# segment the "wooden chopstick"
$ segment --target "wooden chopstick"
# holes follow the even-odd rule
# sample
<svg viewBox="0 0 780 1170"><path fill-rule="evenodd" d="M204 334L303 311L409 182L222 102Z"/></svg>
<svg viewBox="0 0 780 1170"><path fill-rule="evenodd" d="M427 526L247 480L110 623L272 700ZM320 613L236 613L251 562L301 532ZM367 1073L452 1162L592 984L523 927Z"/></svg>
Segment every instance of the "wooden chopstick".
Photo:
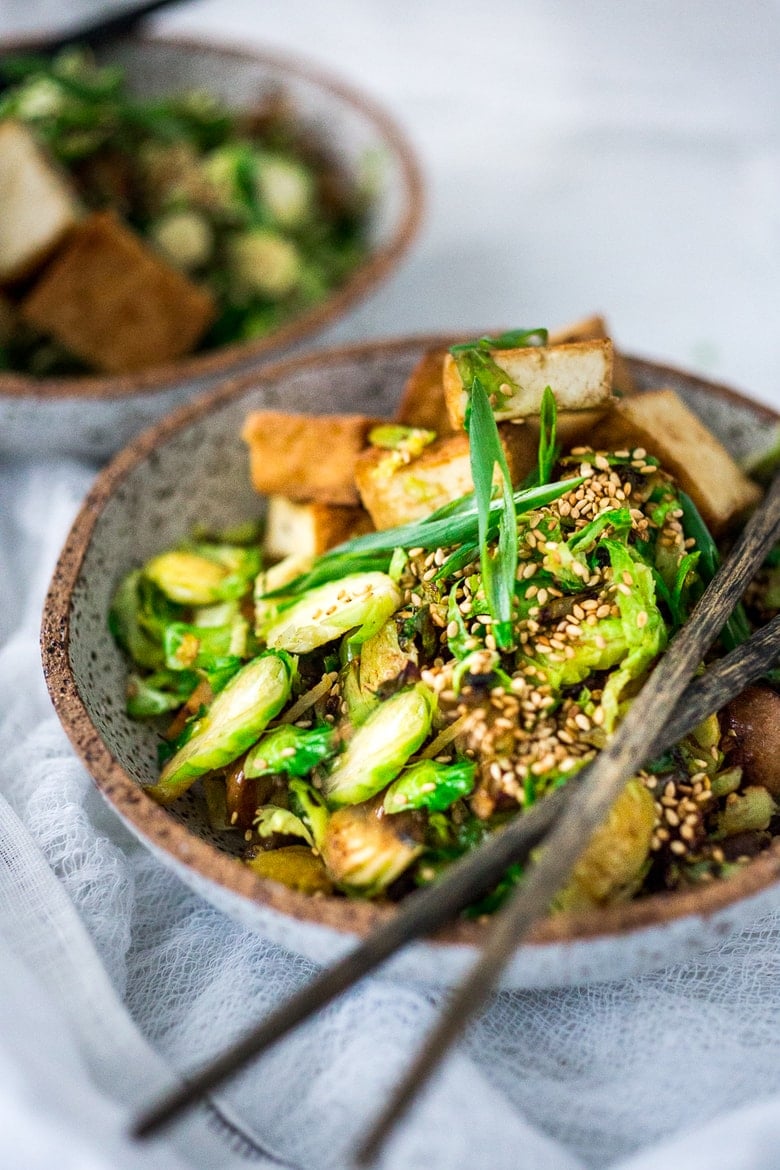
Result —
<svg viewBox="0 0 780 1170"><path fill-rule="evenodd" d="M247 1063L415 939L426 936L455 918L462 910L496 884L512 861L523 861L553 825L582 777L576 776L564 787L556 790L456 864L438 884L414 893L399 907L396 915L333 967L328 968L261 1022L252 1032L141 1115L132 1129L137 1137L146 1137L168 1124L201 1097L241 1069ZM751 682L760 677L780 655L780 615L756 632L750 640L717 662L685 691L685 700L653 744L648 756L658 754L671 747Z"/></svg>
<svg viewBox="0 0 780 1170"><path fill-rule="evenodd" d="M626 782L643 764L706 653L731 614L780 529L780 473L740 536L729 558L718 571L685 626L678 633L642 689L641 700L632 705L620 727L594 763L587 767L546 839L543 852L506 906L496 915L479 959L451 998L446 1009L386 1107L358 1147L355 1162L363 1167L373 1162L388 1135L477 1011L486 1003L517 946L536 921L547 913L552 900L568 879L586 843L605 818Z"/></svg>

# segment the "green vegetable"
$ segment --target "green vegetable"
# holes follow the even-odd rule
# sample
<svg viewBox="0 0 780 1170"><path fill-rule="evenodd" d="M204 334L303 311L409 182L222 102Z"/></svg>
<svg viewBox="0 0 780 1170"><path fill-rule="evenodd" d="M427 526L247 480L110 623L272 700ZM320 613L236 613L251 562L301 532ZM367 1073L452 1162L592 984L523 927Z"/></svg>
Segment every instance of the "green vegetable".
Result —
<svg viewBox="0 0 780 1170"><path fill-rule="evenodd" d="M478 537L483 586L488 609L493 619L492 631L500 650L510 650L514 643L512 624L516 573L518 558L517 521L511 479L491 405L479 377L475 376L470 388L468 420L471 469L478 511ZM501 505L498 518L498 540L494 549L489 540L489 530L493 520L491 509L494 474L497 469L500 477Z"/></svg>
<svg viewBox="0 0 780 1170"><path fill-rule="evenodd" d="M128 677L126 691L126 712L133 718L139 719L156 717L178 709L185 703L199 682L199 677L194 671L169 671L163 670L144 676L132 672Z"/></svg>
<svg viewBox="0 0 780 1170"><path fill-rule="evenodd" d="M553 661L545 654L538 654L530 660L543 668L549 683L555 692L584 681L595 671L611 671L604 684L601 703L604 713L604 729L608 735L613 730L619 714L618 704L627 685L642 676L665 646L667 634L663 618L655 602L655 581L651 570L642 562L633 558L627 546L612 540L603 540L600 546L609 553L614 582L628 591L617 588L614 597L620 616L603 618L594 626L580 625L580 637L573 643L574 655L561 662ZM632 580L631 586L625 585L624 572Z"/></svg>
<svg viewBox="0 0 780 1170"><path fill-rule="evenodd" d="M374 426L368 435L369 443L376 447L389 450L398 451L410 459L419 456L426 447L435 440L436 436L434 431L392 423L387 423Z"/></svg>
<svg viewBox="0 0 780 1170"><path fill-rule="evenodd" d="M230 142L213 149L201 162L202 174L217 196L222 211L238 216L246 222L259 221L262 217L256 186L256 175L259 155L252 145L246 142Z"/></svg>
<svg viewBox="0 0 780 1170"><path fill-rule="evenodd" d="M645 874L655 822L654 800L642 782L635 779L630 781L615 802L604 824L598 828L591 838L577 864L568 883L555 900L555 908L572 910L591 907L628 897L636 891Z"/></svg>
<svg viewBox="0 0 780 1170"><path fill-rule="evenodd" d="M248 753L244 765L244 774L250 778L270 774L284 774L302 778L335 751L334 729L328 724L307 729L297 727L291 724L282 724L264 735Z"/></svg>
<svg viewBox="0 0 780 1170"><path fill-rule="evenodd" d="M695 548L700 554L699 571L705 585L709 584L717 571L720 563L720 557L712 535L691 498L684 491L679 491L680 506L683 512L683 526L686 538L694 538ZM750 637L750 627L742 603L739 603L721 632L720 640L725 650L731 651Z"/></svg>
<svg viewBox="0 0 780 1170"><path fill-rule="evenodd" d="M715 839L722 839L745 832L763 831L767 829L776 809L773 798L766 788L759 786L750 786L742 792L733 796L716 818Z"/></svg>
<svg viewBox="0 0 780 1170"><path fill-rule="evenodd" d="M292 653L306 653L348 633L352 644L357 645L367 640L379 629L401 604L401 593L394 581L383 572L355 573L310 590L293 603L282 607L258 633L271 648L287 650Z"/></svg>
<svg viewBox="0 0 780 1170"><path fill-rule="evenodd" d="M315 843L309 830L302 820L292 812L286 809L270 805L267 805L259 809L254 820L255 829L261 838L269 837L275 835L296 836L302 838L311 848Z"/></svg>
<svg viewBox="0 0 780 1170"><path fill-rule="evenodd" d="M165 630L170 623L181 617L182 609L175 605L139 570L133 570L122 579L112 599L108 621L110 631L117 642L137 665L153 670L163 667L165 660L163 642Z"/></svg>
<svg viewBox="0 0 780 1170"><path fill-rule="evenodd" d="M247 593L260 568L260 555L258 550L244 547L201 543L184 548L163 553L151 559L144 567L143 574L151 581L171 600L180 604L194 606L206 606L216 602L238 598Z"/></svg>
<svg viewBox="0 0 780 1170"><path fill-rule="evenodd" d="M540 432L538 450L537 469L532 472L524 483L523 487L530 487L550 483L552 476L552 472L560 454L560 447L556 440L557 432L557 404L551 387L547 386L542 397L540 413Z"/></svg>
<svg viewBox="0 0 780 1170"><path fill-rule="evenodd" d="M246 863L256 875L264 879L275 881L301 893L309 895L326 895L332 893L333 887L321 859L313 854L307 845L292 845L286 847L270 850L260 850L248 858Z"/></svg>
<svg viewBox="0 0 780 1170"><path fill-rule="evenodd" d="M335 807L360 803L372 797L396 777L410 757L422 746L430 731L435 700L431 691L420 684L412 688L399 692L380 704L357 731L323 783L323 791L330 805Z"/></svg>
<svg viewBox="0 0 780 1170"><path fill-rule="evenodd" d="M612 540L603 540L601 546L609 552L614 582L619 586L614 597L620 612L620 623L627 652L618 669L609 676L602 693L602 707L605 715L604 726L608 734L614 728L618 715L618 703L626 686L631 682L641 678L666 645L667 633L663 618L655 602L654 578L650 569L639 560L634 560L626 546ZM632 580L630 587L626 584L626 577ZM622 583L627 588L626 592L619 588Z"/></svg>
<svg viewBox="0 0 780 1170"><path fill-rule="evenodd" d="M322 844L322 856L329 874L337 884L348 891L358 892L367 897L376 896L394 882L422 852L423 845L410 839L399 830L396 818L379 817L372 807L361 804L354 807L339 809L330 818Z"/></svg>
<svg viewBox="0 0 780 1170"><path fill-rule="evenodd" d="M255 176L255 182L258 196L273 222L282 229L296 229L306 224L313 215L315 199L313 176L301 162L283 156L263 153L258 159Z"/></svg>
<svg viewBox="0 0 780 1170"><path fill-rule="evenodd" d="M252 745L269 722L281 711L290 696L293 668L289 655L268 652L254 659L241 669L215 698L206 712L194 722L188 740L166 764L156 784L146 789L160 803L169 804L188 789L198 777L232 762Z"/></svg>
<svg viewBox="0 0 780 1170"><path fill-rule="evenodd" d="M165 663L170 670L201 669L208 672L222 667L226 658L244 658L247 648L248 622L238 614L230 623L220 626L201 626L180 622L172 622L165 627L164 636Z"/></svg>
<svg viewBox="0 0 780 1170"><path fill-rule="evenodd" d="M320 792L304 780L300 778L290 779L288 787L288 793L290 808L306 825L313 839L315 849L321 849L330 816L329 811Z"/></svg>
<svg viewBox="0 0 780 1170"><path fill-rule="evenodd" d="M385 794L383 806L386 813L398 813L409 809L424 808L434 811L444 811L457 800L469 795L475 786L476 764L472 761L462 761L451 764L425 759L407 767L391 785Z"/></svg>
<svg viewBox="0 0 780 1170"><path fill-rule="evenodd" d="M228 245L228 262L231 285L231 294L239 300L258 295L272 299L281 299L289 295L295 288L300 278L301 258L295 243L269 229L255 228L233 238Z"/></svg>
<svg viewBox="0 0 780 1170"><path fill-rule="evenodd" d="M604 509L596 519L565 541L546 541L541 563L544 570L567 591L575 593L583 589L583 579L588 576L590 569L586 554L594 549L609 528L615 536L624 536L632 528L631 512L625 508Z"/></svg>
<svg viewBox="0 0 780 1170"><path fill-rule="evenodd" d="M204 215L194 210L186 209L173 209L152 223L150 230L150 237L170 263L186 272L190 272L202 267L210 260L214 245L214 236L211 226Z"/></svg>
<svg viewBox="0 0 780 1170"><path fill-rule="evenodd" d="M383 624L377 632L363 642L360 648L358 675L361 694L365 697L376 696L381 688L392 682L403 674L410 662L416 662L417 653L413 646L408 652L401 649L396 621L392 618Z"/></svg>

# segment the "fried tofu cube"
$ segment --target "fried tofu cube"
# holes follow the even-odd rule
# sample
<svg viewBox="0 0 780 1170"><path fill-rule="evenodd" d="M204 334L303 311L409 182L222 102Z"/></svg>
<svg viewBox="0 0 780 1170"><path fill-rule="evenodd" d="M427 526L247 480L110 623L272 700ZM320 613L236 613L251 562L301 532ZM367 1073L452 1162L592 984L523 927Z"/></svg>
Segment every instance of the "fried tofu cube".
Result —
<svg viewBox="0 0 780 1170"><path fill-rule="evenodd" d="M267 554L274 559L281 559L294 554L313 558L356 535L369 531L373 527L366 512L360 507L309 502L303 503L291 500L284 496L271 496L268 502L264 547Z"/></svg>
<svg viewBox="0 0 780 1170"><path fill-rule="evenodd" d="M385 529L416 520L431 513L448 502L473 490L468 436L462 432L437 440L425 448L419 456L406 462L400 461L397 452L371 447L360 456L355 466L355 476L364 506L377 529ZM517 484L534 467L537 457L537 438L529 427L500 424L499 430L512 482Z"/></svg>
<svg viewBox="0 0 780 1170"><path fill-rule="evenodd" d="M256 491L269 495L283 495L295 501L357 506L360 500L354 477L355 464L358 456L367 444L369 431L379 420L360 415L323 415L295 414L271 411L256 411L247 416L241 435L249 447L251 480Z"/></svg>
<svg viewBox="0 0 780 1170"><path fill-rule="evenodd" d="M406 383L396 416L397 421L405 425L434 431L439 438L455 432L448 413L444 395L443 371L447 350L442 348L426 352L412 371Z"/></svg>
<svg viewBox="0 0 780 1170"><path fill-rule="evenodd" d="M661 389L641 394L621 402L596 428L588 441L598 449L616 450L640 447L658 458L663 468L674 476L682 489L690 495L714 535L721 533L760 499L760 489L742 471L721 443L672 389Z"/></svg>
<svg viewBox="0 0 780 1170"><path fill-rule="evenodd" d="M101 212L90 216L75 228L21 305L22 318L98 370L116 374L134 371L176 359L193 350L216 314L212 296L161 259L111 212Z"/></svg>
<svg viewBox="0 0 780 1170"><path fill-rule="evenodd" d="M528 417L539 414L544 390L548 385L552 388L560 411L607 409L612 399L612 375L613 353L611 340L598 339L591 341L541 347L530 347L491 351L495 363L518 387L494 413L497 421ZM448 353L444 366L444 386L447 409L453 426L462 427L465 417L467 397L455 359Z"/></svg>
<svg viewBox="0 0 780 1170"><path fill-rule="evenodd" d="M548 345L558 345L568 343L610 338L611 334L604 318L597 313L560 328L549 332ZM613 388L625 396L637 393L637 387L626 361L614 347L613 341Z"/></svg>
<svg viewBox="0 0 780 1170"><path fill-rule="evenodd" d="M80 217L80 207L74 191L53 163L49 161L28 128L19 122L7 120L0 123L0 284L7 284L29 275L45 260Z"/></svg>

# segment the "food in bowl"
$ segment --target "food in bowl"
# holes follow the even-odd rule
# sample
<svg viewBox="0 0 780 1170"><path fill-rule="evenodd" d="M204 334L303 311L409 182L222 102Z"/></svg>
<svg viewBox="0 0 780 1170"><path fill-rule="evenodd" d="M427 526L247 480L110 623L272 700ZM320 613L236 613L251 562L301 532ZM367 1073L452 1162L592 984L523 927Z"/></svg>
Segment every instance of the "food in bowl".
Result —
<svg viewBox="0 0 780 1170"><path fill-rule="evenodd" d="M252 109L232 110L204 89L145 100L130 94L119 65L98 66L85 52L69 50L50 62L25 57L5 65L17 81L0 98L0 368L43 377L96 372L120 374L162 364L189 353L259 339L319 303L342 284L367 256L372 185L349 175L322 140L304 123L281 90Z"/></svg>
<svg viewBox="0 0 780 1170"><path fill-rule="evenodd" d="M652 667L715 571L720 545L761 493L674 392L663 390L636 395L604 329L592 324L553 335L535 329L459 345L425 358L410 379L396 420L255 412L243 426L254 485L270 495L265 532L197 533L183 546L161 551L122 580L111 608L112 632L132 659L127 708L137 718L163 720L160 777L146 789L159 803L172 805L197 785L214 828L244 836L246 862L257 874L312 893L393 900L432 880L456 858L569 779L606 744ZM589 907L708 882L726 875L768 844L775 829L780 780L772 755L755 749L778 734L778 697L770 681L706 723L631 780L556 902L559 908ZM776 560L771 559L723 634L731 646L766 619L777 599ZM494 909L523 872L515 866L474 914ZM745 702L761 714L760 731L746 732Z"/></svg>

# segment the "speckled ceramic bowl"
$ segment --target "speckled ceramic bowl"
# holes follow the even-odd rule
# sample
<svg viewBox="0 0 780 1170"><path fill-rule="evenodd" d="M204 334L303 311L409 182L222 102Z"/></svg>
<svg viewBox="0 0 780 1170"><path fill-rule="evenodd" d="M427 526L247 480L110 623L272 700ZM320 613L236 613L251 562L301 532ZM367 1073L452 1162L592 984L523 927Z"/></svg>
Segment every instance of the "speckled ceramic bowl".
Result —
<svg viewBox="0 0 780 1170"><path fill-rule="evenodd" d="M372 210L369 254L344 283L319 304L291 320L266 338L233 344L184 358L174 363L126 375L35 379L24 375L0 372L0 450L27 453L71 453L100 459L113 453L143 428L224 377L255 367L270 355L292 350L370 294L393 270L416 236L422 212L422 181L414 154L402 131L370 99L304 63L266 52L244 51L207 42L141 37L123 40L102 51L101 57L123 65L131 88L147 96L201 86L235 107L250 107L263 93L282 88L288 95L302 121L332 146L349 171L356 175L366 156L376 161L380 183Z"/></svg>
<svg viewBox="0 0 780 1170"><path fill-rule="evenodd" d="M259 515L263 503L249 485L247 449L238 435L248 410L281 407L325 413L348 409L374 414L391 414L409 372L424 350L442 338L418 338L337 350L290 361L230 383L163 421L123 450L98 477L73 526L55 572L46 603L42 631L43 665L53 702L74 747L121 818L160 859L224 912L293 950L319 961L331 960L393 910L342 898L313 899L257 877L231 854L237 845L210 832L197 796L190 792L167 811L153 802L140 787L156 778L156 737L148 728L129 719L124 712L125 661L108 633L106 615L116 582L131 568L190 533L196 522L217 530ZM559 914L540 925L529 942L520 947L504 981L508 987L550 986L618 977L672 962L707 947L780 899L780 845L779 841L730 880L685 893L661 895L597 912ZM679 371L632 358L630 367L640 387L673 386L739 458L760 448L774 413L730 391ZM394 961L396 972L439 984L454 981L470 962L482 927L463 922L445 931L437 941L415 944Z"/></svg>

